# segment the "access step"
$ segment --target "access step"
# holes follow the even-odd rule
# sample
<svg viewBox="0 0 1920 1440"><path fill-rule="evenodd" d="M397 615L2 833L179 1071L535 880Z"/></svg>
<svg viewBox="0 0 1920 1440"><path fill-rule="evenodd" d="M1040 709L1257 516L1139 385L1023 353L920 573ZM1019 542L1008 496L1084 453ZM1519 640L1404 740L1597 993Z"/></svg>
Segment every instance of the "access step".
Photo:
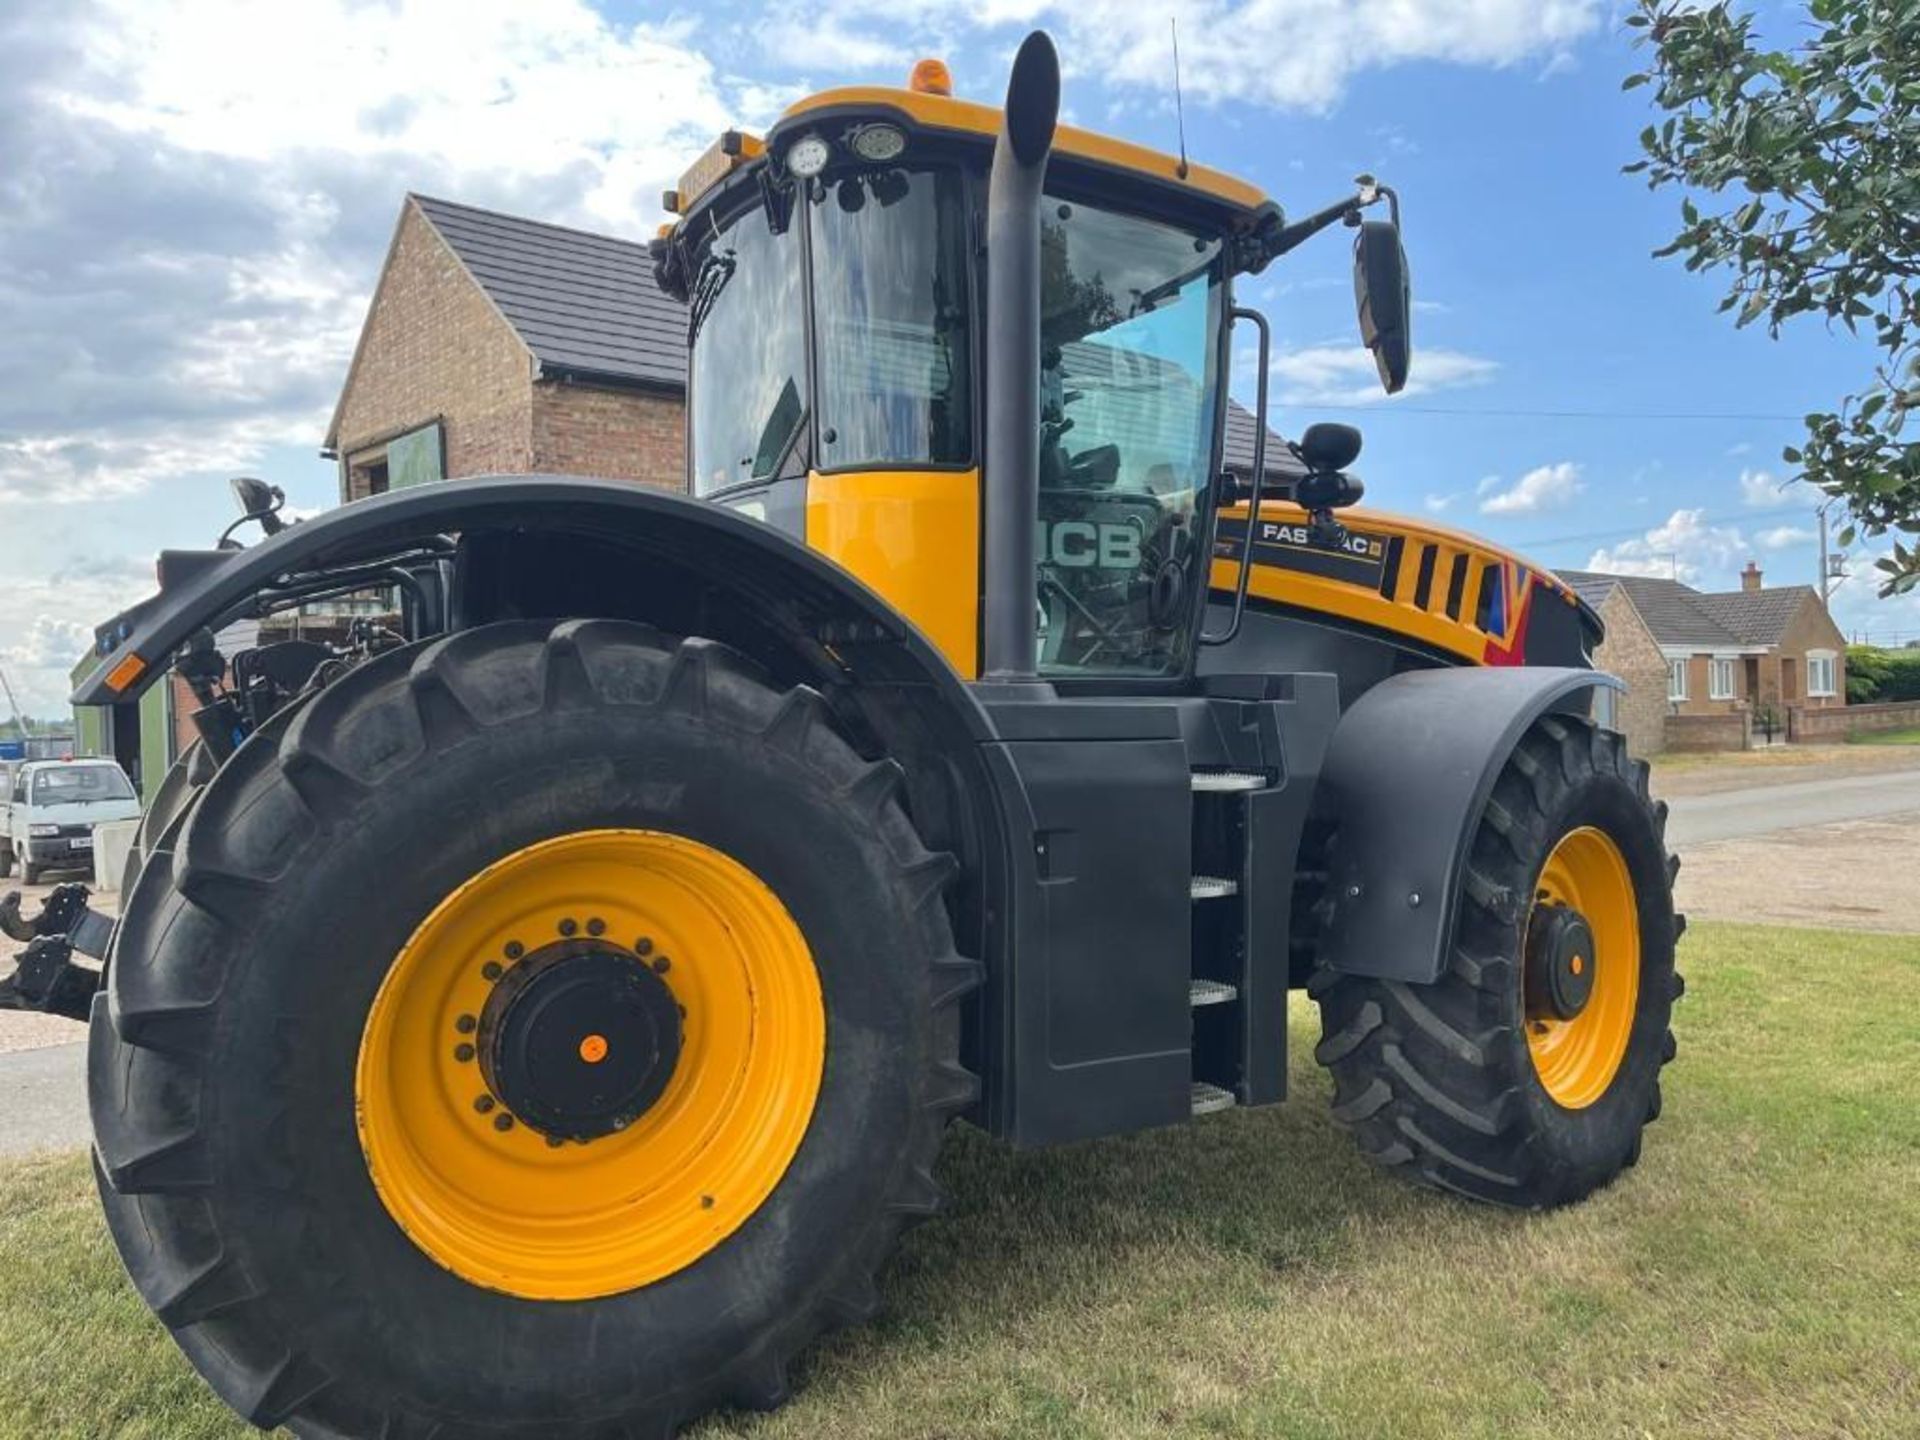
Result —
<svg viewBox="0 0 1920 1440"><path fill-rule="evenodd" d="M1267 776L1260 772L1224 771L1194 771L1192 775L1192 788L1197 793L1225 793L1254 791L1267 788L1269 782Z"/></svg>
<svg viewBox="0 0 1920 1440"><path fill-rule="evenodd" d="M1195 1116L1233 1108L1237 1103L1233 1094L1225 1089L1202 1081L1194 1081L1191 1085L1191 1111Z"/></svg>
<svg viewBox="0 0 1920 1440"><path fill-rule="evenodd" d="M1190 981L1190 1006L1195 1007L1227 1003L1237 998L1237 988L1233 985L1211 980L1198 979Z"/></svg>
<svg viewBox="0 0 1920 1440"><path fill-rule="evenodd" d="M1238 894L1238 881L1224 877L1194 876L1190 884L1190 896L1195 901L1225 898Z"/></svg>

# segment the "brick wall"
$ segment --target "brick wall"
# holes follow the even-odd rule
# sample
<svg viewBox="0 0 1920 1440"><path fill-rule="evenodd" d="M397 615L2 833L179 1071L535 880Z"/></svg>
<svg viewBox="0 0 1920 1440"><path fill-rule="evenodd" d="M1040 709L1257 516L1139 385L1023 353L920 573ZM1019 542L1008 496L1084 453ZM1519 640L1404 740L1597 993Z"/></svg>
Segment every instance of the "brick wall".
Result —
<svg viewBox="0 0 1920 1440"><path fill-rule="evenodd" d="M1733 656L1734 692L1731 697L1711 698L1711 655L1703 651L1688 658L1687 700L1669 706L1676 714L1707 716L1725 714L1735 703L1749 700L1749 685L1744 656Z"/></svg>
<svg viewBox="0 0 1920 1440"><path fill-rule="evenodd" d="M352 476L355 465L379 453L369 444L443 416L446 428L447 469L450 476L526 471L533 468L531 437L531 355L411 201L404 207L391 258L377 291L339 411L336 438L348 477L342 498L361 498L366 486Z"/></svg>
<svg viewBox="0 0 1920 1440"><path fill-rule="evenodd" d="M1750 713L1743 709L1708 715L1670 715L1665 724L1665 742L1668 752L1743 750L1750 747L1751 730Z"/></svg>
<svg viewBox="0 0 1920 1440"><path fill-rule="evenodd" d="M607 390L559 381L540 381L532 389L532 468L538 472L636 480L677 490L685 487L684 406L679 397L628 390Z"/></svg>
<svg viewBox="0 0 1920 1440"><path fill-rule="evenodd" d="M1668 708L1666 699L1667 667L1662 652L1624 590L1615 585L1598 609L1606 628L1606 637L1595 653L1596 666L1620 677L1627 683L1627 692L1618 700L1617 719L1633 756L1652 756L1664 747L1664 728Z"/></svg>
<svg viewBox="0 0 1920 1440"><path fill-rule="evenodd" d="M1920 700L1879 704L1821 707L1798 704L1788 707L1789 739L1796 742L1839 742L1853 734L1920 727Z"/></svg>
<svg viewBox="0 0 1920 1440"><path fill-rule="evenodd" d="M1792 659L1795 663L1785 668L1790 677L1785 683L1792 689L1782 697L1786 703L1818 709L1845 707L1846 639L1825 610L1809 593L1784 632L1778 655ZM1810 697L1806 694L1807 676L1806 654L1810 649L1834 652L1834 695L1827 697ZM1781 669L1778 658L1769 655L1777 674Z"/></svg>

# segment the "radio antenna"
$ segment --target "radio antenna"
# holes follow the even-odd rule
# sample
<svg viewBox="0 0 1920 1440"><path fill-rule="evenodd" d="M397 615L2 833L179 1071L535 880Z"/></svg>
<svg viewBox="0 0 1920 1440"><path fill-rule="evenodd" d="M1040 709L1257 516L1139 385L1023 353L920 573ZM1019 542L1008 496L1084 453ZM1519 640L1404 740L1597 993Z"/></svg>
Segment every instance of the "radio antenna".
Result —
<svg viewBox="0 0 1920 1440"><path fill-rule="evenodd" d="M1184 116L1177 28L1177 17L1170 15L1169 22L1171 31L1179 154L1177 177L1185 181L1189 173L1189 168L1184 128Z"/></svg>

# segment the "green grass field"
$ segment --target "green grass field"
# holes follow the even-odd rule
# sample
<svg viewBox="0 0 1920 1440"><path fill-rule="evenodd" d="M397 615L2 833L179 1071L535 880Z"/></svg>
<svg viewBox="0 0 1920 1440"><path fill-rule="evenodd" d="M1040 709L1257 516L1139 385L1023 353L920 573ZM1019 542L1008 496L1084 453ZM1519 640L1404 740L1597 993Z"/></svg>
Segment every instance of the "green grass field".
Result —
<svg viewBox="0 0 1920 1440"><path fill-rule="evenodd" d="M1916 1436L1920 1420L1920 943L1909 937L1698 925L1681 951L1690 989L1676 1019L1681 1051L1639 1169L1591 1202L1553 1216L1508 1216L1407 1189L1368 1170L1328 1120L1308 1010L1295 1012L1294 1101L1273 1111L1212 1116L1187 1128L1023 1156L958 1130L943 1161L953 1212L912 1235L886 1277L887 1318L817 1349L795 1404L771 1417L720 1416L694 1433L785 1440L958 1440L962 1437L1631 1437ZM222 1438L249 1434L207 1395L127 1286L98 1218L84 1159L71 1155L0 1170L0 1436Z"/></svg>
<svg viewBox="0 0 1920 1440"><path fill-rule="evenodd" d="M1860 732L1849 737L1849 743L1872 745L1920 745L1920 728L1903 729L1872 732Z"/></svg>

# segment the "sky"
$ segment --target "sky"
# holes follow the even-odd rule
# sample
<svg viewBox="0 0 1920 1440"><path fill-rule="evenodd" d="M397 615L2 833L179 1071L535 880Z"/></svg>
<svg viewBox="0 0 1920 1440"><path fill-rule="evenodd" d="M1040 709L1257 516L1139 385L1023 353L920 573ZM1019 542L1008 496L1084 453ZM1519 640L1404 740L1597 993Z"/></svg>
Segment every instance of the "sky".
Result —
<svg viewBox="0 0 1920 1440"><path fill-rule="evenodd" d="M1777 584L1815 581L1817 498L1778 459L1806 411L1831 407L1870 373L1869 349L1810 320L1775 340L1715 313L1723 283L1649 256L1677 227L1678 198L1621 173L1650 114L1646 90L1620 91L1637 58L1615 0L825 0L659 6L600 0L8 0L0 19L0 617L0 656L29 714L64 711L67 673L97 621L150 591L155 550L209 544L233 514L226 478L248 472L281 484L301 512L335 503L336 470L317 453L405 192L412 190L635 238L652 233L660 194L723 128L764 126L796 97L840 82L900 83L921 54L947 58L960 94L996 101L1014 45L1035 24L1053 31L1063 57L1068 120L1170 150L1177 143L1169 20L1177 17L1187 144L1193 158L1245 177L1300 214L1341 197L1363 170L1398 188L1415 292L1413 379L1401 397L1382 397L1357 338L1344 234L1324 234L1239 289L1274 321L1273 420L1283 434L1325 417L1362 427L1368 502L1479 531L1547 565L1671 575L1705 589L1732 588L1750 558ZM1870 546L1859 545L1832 603L1842 627L1886 643L1920 637L1920 596L1875 600ZM1253 354L1237 352L1233 386L1251 394ZM1794 7L1775 4L1762 18L1786 35Z"/></svg>

